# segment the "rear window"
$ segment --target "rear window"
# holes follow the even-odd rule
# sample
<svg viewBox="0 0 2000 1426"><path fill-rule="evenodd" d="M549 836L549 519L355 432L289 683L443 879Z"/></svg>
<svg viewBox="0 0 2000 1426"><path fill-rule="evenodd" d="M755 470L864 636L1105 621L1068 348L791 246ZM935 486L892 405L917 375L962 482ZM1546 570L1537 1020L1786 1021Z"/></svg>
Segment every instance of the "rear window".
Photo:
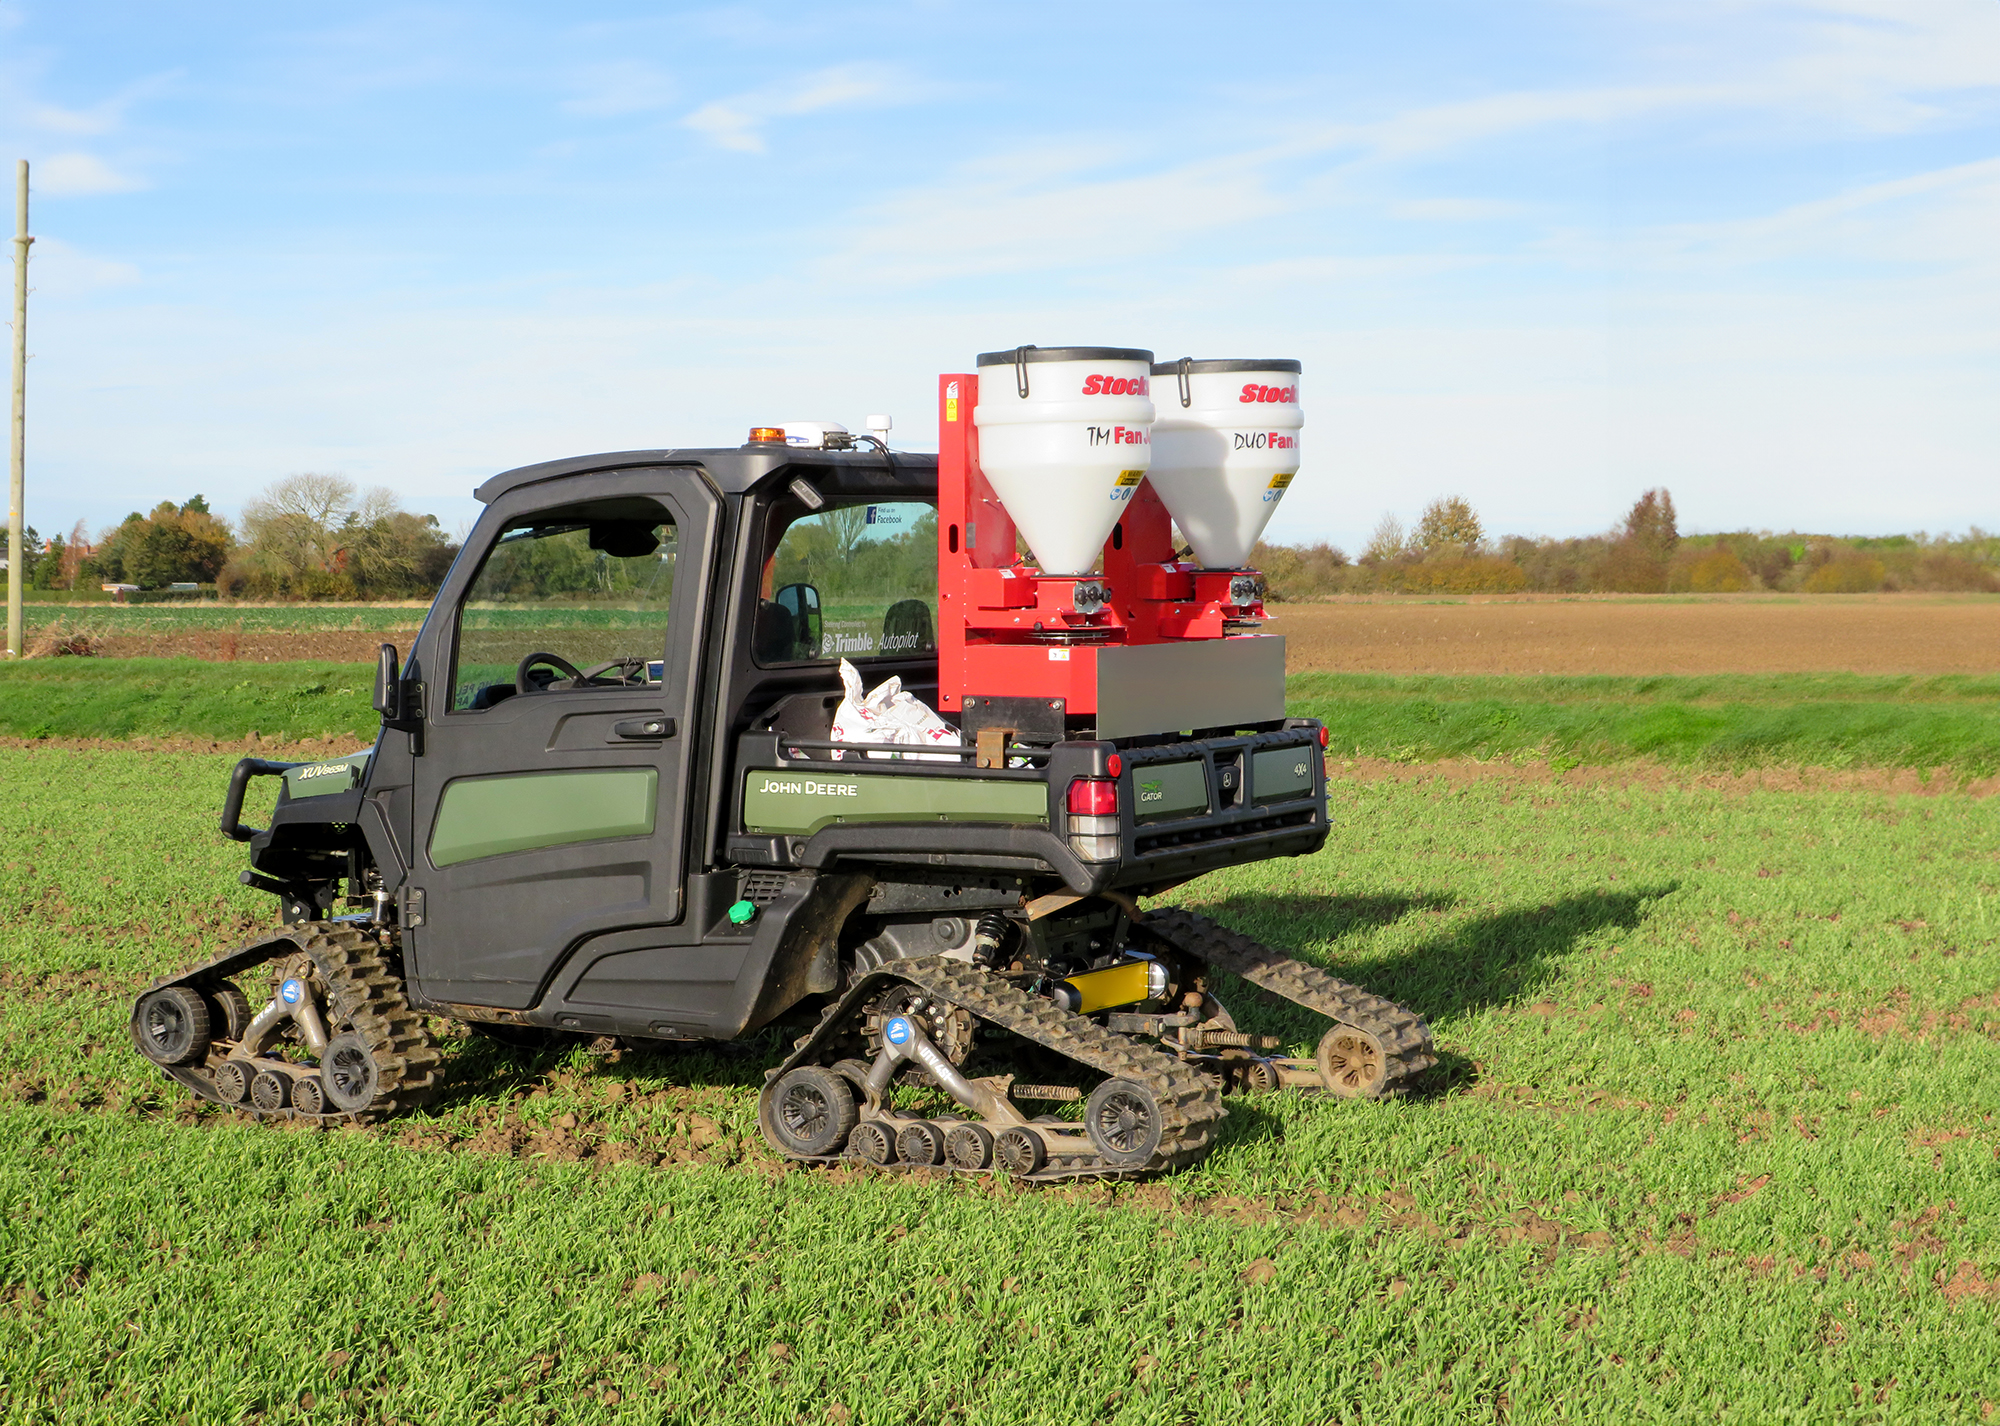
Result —
<svg viewBox="0 0 2000 1426"><path fill-rule="evenodd" d="M757 662L765 665L846 658L857 662L935 654L937 615L937 515L931 503L914 501L847 505L800 516L779 527L767 550L754 639Z"/></svg>

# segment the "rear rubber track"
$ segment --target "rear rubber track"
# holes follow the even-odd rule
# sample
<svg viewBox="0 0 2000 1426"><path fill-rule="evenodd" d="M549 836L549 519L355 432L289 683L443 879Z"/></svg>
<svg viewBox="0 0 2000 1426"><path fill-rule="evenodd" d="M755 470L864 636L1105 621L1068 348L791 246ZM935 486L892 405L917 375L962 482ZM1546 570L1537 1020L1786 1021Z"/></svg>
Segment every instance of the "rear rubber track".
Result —
<svg viewBox="0 0 2000 1426"><path fill-rule="evenodd" d="M248 1103L226 1104L215 1090L211 1074L228 1057L228 1042L218 1042L202 1065L166 1068L165 1072L203 1099L264 1119L308 1119L329 1123L371 1123L423 1105L433 1097L441 1080L441 1056L421 1017L407 1005L401 978L373 934L340 923L302 923L273 938L230 951L191 971L159 979L147 987L147 992L178 983L201 989L241 971L302 953L312 962L325 997L323 1013L332 1033L348 1027L365 1038L378 1069L378 1094L368 1108L350 1113L331 1109L311 1116L293 1107L262 1111Z"/></svg>
<svg viewBox="0 0 2000 1426"><path fill-rule="evenodd" d="M1180 907L1148 911L1140 925L1176 950L1303 1007L1375 1036L1383 1046L1385 1071L1382 1087L1374 1098L1392 1098L1408 1093L1417 1077L1437 1062L1429 1026L1413 1011Z"/></svg>
<svg viewBox="0 0 2000 1426"><path fill-rule="evenodd" d="M1020 989L995 974L959 960L939 956L898 960L862 979L824 1014L817 1028L796 1042L793 1053L766 1075L771 1082L796 1065L815 1062L815 1052L833 1040L883 990L899 982L914 985L933 998L963 1008L984 1024L1039 1044L1092 1071L1145 1084L1162 1108L1162 1132L1156 1152L1144 1165L1116 1165L1072 1155L1024 1178L1035 1181L1082 1177L1127 1178L1181 1170L1201 1161L1213 1149L1225 1111L1215 1082L1194 1067Z"/></svg>

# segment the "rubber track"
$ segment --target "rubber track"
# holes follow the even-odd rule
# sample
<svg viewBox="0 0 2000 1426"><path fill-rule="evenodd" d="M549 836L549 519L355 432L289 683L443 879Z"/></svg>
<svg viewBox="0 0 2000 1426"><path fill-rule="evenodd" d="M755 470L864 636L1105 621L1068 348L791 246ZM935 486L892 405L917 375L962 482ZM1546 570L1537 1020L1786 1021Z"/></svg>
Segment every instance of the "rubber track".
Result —
<svg viewBox="0 0 2000 1426"><path fill-rule="evenodd" d="M1305 1008L1376 1036L1386 1054L1383 1085L1372 1098L1391 1098L1407 1093L1416 1077L1437 1062L1428 1025L1411 1010L1181 908L1162 908L1147 912L1142 926L1177 950Z"/></svg>
<svg viewBox="0 0 2000 1426"><path fill-rule="evenodd" d="M880 989L899 981L913 984L932 996L970 1011L977 1019L1041 1045L1098 1073L1142 1082L1154 1092L1165 1118L1158 1151L1145 1165L1115 1165L1087 1162L1059 1165L1054 1161L1030 1179L1085 1177L1121 1178L1184 1169L1204 1159L1214 1146L1225 1111L1213 1080L1171 1055L1115 1033L1044 998L1028 994L997 975L959 960L938 956L894 961L865 979L826 1012L817 1028L796 1042L794 1053L768 1074L770 1082L796 1065L809 1062L815 1049Z"/></svg>
<svg viewBox="0 0 2000 1426"><path fill-rule="evenodd" d="M276 937L228 952L193 970L160 979L147 988L147 993L167 985L188 984L198 989L244 969L303 951L312 961L328 997L324 1015L332 1035L349 1026L367 1041L378 1068L380 1092L368 1109L351 1113L333 1110L310 1117L291 1107L265 1112L246 1102L226 1106L260 1119L311 1118L325 1123L370 1123L425 1104L435 1093L441 1080L441 1057L421 1018L406 1004L401 977L392 969L375 939L366 932L337 923L303 923ZM171 1068L165 1071L203 1099L223 1104L213 1088L211 1074L226 1056L212 1052L204 1065Z"/></svg>

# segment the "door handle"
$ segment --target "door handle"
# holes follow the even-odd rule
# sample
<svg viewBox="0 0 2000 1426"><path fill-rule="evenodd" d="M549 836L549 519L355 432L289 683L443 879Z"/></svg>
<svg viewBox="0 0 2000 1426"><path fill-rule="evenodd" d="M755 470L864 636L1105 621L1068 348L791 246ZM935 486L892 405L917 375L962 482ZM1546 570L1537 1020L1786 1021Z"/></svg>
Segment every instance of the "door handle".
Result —
<svg viewBox="0 0 2000 1426"><path fill-rule="evenodd" d="M612 741L624 740L639 741L657 741L674 736L675 724L672 718L665 715L624 721L614 724Z"/></svg>

